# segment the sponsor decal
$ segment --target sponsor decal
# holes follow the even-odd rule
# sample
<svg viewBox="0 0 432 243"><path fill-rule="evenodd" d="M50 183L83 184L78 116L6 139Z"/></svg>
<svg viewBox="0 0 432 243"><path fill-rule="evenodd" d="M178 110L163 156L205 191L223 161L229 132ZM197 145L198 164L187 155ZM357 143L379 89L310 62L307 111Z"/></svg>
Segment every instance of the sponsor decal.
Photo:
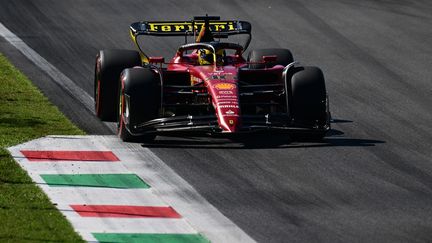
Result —
<svg viewBox="0 0 432 243"><path fill-rule="evenodd" d="M212 74L211 79L216 80L225 80L225 78L226 80L225 75L213 75Z"/></svg>
<svg viewBox="0 0 432 243"><path fill-rule="evenodd" d="M195 22L195 27L193 28L192 22L175 22L171 23L167 22L148 22L147 25L147 30L150 32L187 32L185 31L192 32L194 28L196 30L200 30L203 26L205 22ZM236 29L233 21L216 21L209 23L209 27L212 32L227 31L233 31Z"/></svg>
<svg viewBox="0 0 432 243"><path fill-rule="evenodd" d="M219 94L229 95L233 95L235 93L233 91L227 90L221 90L223 91L219 91Z"/></svg>
<svg viewBox="0 0 432 243"><path fill-rule="evenodd" d="M218 89L219 90L231 90L235 88L236 87L235 84L229 83L219 83L215 85L214 84L214 88Z"/></svg>
<svg viewBox="0 0 432 243"><path fill-rule="evenodd" d="M237 76L232 73L228 72L224 72L222 69L221 71L217 71L209 73L209 79L218 80L237 80Z"/></svg>
<svg viewBox="0 0 432 243"><path fill-rule="evenodd" d="M240 107L238 105L232 104L230 105L219 105L219 108L234 108L238 109Z"/></svg>
<svg viewBox="0 0 432 243"><path fill-rule="evenodd" d="M237 96L233 95L216 95L218 96L214 96L219 99L220 97L220 99L224 99L237 100Z"/></svg>
<svg viewBox="0 0 432 243"><path fill-rule="evenodd" d="M229 110L224 113L230 115L231 115L235 113L234 111L230 110Z"/></svg>
<svg viewBox="0 0 432 243"><path fill-rule="evenodd" d="M222 73L225 75L233 75L235 74L231 72L227 72L223 70L216 70L212 72L209 72L209 75L220 75Z"/></svg>
<svg viewBox="0 0 432 243"><path fill-rule="evenodd" d="M238 104L238 101L236 100L223 100L225 101L220 101L216 103L220 105L223 104Z"/></svg>

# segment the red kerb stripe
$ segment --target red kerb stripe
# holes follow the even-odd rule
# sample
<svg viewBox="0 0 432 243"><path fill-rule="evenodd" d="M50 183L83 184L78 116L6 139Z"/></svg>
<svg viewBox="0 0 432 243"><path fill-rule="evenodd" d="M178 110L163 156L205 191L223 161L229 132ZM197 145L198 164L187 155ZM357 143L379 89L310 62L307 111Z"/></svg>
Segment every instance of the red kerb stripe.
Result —
<svg viewBox="0 0 432 243"><path fill-rule="evenodd" d="M163 207L141 206L135 206L113 205L70 205L80 216L85 217L108 217L131 218L144 218L148 217L167 218L182 218L173 208L169 207Z"/></svg>
<svg viewBox="0 0 432 243"><path fill-rule="evenodd" d="M39 151L21 150L21 153L30 161L51 161L55 160L56 161L119 161L118 157L114 155L111 151Z"/></svg>

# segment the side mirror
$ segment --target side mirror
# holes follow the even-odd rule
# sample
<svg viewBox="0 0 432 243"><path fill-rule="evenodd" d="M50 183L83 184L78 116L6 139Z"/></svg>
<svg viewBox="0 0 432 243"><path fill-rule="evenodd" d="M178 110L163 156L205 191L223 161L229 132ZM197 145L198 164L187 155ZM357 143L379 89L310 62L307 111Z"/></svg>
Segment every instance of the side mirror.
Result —
<svg viewBox="0 0 432 243"><path fill-rule="evenodd" d="M152 63L156 63L163 64L165 62L164 57L149 57L149 62Z"/></svg>
<svg viewBox="0 0 432 243"><path fill-rule="evenodd" d="M277 61L277 57L276 55L272 55L270 56L264 56L262 57L264 61L264 63L268 63Z"/></svg>

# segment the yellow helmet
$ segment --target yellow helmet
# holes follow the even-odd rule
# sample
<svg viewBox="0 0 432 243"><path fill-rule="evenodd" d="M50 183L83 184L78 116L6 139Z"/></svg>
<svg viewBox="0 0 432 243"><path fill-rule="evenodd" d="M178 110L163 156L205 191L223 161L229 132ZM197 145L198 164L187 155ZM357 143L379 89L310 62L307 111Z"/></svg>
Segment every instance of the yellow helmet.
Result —
<svg viewBox="0 0 432 243"><path fill-rule="evenodd" d="M214 63L213 55L211 51L207 49L201 49L199 50L198 51L198 61L200 65L210 65ZM216 59L217 65L222 65L224 64L225 56L225 51L222 49L221 49L216 52Z"/></svg>
<svg viewBox="0 0 432 243"><path fill-rule="evenodd" d="M200 65L210 65L214 63L214 59L213 54L210 50L206 49L202 49L198 50L198 61Z"/></svg>
<svg viewBox="0 0 432 243"><path fill-rule="evenodd" d="M226 53L224 49L219 49L221 50L216 51L216 62L218 66L220 66L224 65L225 61L225 59Z"/></svg>

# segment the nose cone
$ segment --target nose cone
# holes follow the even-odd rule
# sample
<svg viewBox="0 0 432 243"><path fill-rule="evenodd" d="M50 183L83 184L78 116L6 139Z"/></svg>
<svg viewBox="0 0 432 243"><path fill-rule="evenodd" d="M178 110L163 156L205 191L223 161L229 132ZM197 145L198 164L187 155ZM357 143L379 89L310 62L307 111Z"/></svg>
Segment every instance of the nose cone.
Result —
<svg viewBox="0 0 432 243"><path fill-rule="evenodd" d="M212 97L212 103L218 118L219 127L221 128L223 133L234 133L239 131L241 126L240 116L239 97L237 82L237 71L235 67L225 67L222 69L213 67L213 69L204 66L197 69L202 80L205 80L208 90Z"/></svg>
<svg viewBox="0 0 432 243"><path fill-rule="evenodd" d="M234 133L239 131L240 126L240 122L238 114L238 109L237 111L233 111L233 109L226 109L226 110L222 108L223 109L219 109L219 117L218 115L219 120L219 124L222 129L223 133Z"/></svg>
<svg viewBox="0 0 432 243"><path fill-rule="evenodd" d="M212 87L214 87L213 94L214 92L213 98L214 106L218 116L219 124L223 132L232 133L237 132L240 127L240 114L239 99L238 94L237 85L233 83L227 83L219 82Z"/></svg>

